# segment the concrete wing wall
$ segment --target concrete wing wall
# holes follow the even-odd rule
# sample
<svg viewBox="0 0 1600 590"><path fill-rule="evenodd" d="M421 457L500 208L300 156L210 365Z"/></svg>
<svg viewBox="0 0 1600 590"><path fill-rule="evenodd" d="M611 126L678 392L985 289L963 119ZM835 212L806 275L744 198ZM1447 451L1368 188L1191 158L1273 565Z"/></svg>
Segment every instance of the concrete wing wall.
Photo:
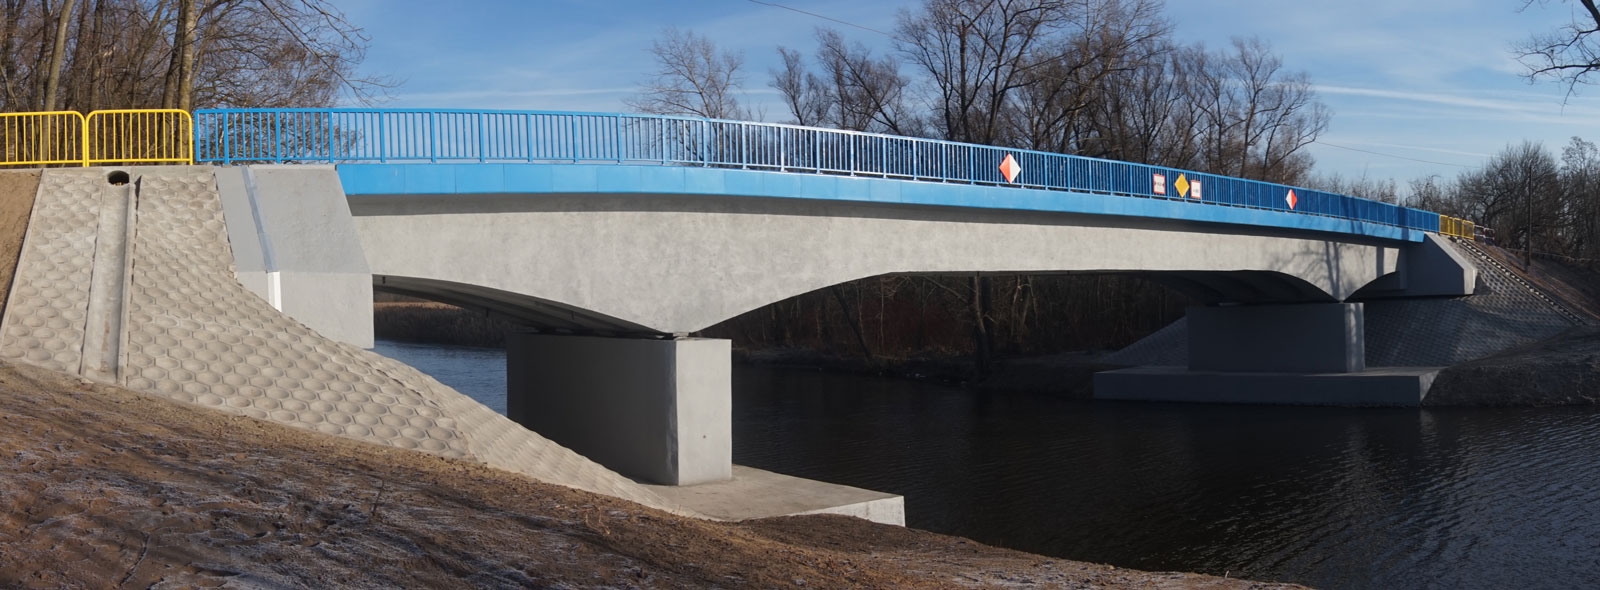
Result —
<svg viewBox="0 0 1600 590"><path fill-rule="evenodd" d="M1350 243L1312 237L1247 235L1241 229L1212 224L1104 216L762 198L574 195L471 195L351 196L351 211L373 275L485 288L596 312L631 327L669 333L693 332L772 302L842 282L890 273L1049 272L1215 273L1224 274L1270 273L1309 287L1301 290L1309 300L1336 301L1397 268L1398 250L1386 242Z"/></svg>
<svg viewBox="0 0 1600 590"><path fill-rule="evenodd" d="M216 179L226 217L226 229L235 248L236 273L240 282L277 309L332 338L368 349L373 345L371 277L359 238L355 234L339 177L332 166L243 166L218 168Z"/></svg>

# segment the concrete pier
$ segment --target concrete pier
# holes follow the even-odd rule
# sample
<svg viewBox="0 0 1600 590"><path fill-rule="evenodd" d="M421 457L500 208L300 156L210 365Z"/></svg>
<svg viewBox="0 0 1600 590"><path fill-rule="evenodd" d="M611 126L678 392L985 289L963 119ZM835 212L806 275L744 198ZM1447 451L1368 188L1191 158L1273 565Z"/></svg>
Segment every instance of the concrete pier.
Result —
<svg viewBox="0 0 1600 590"><path fill-rule="evenodd" d="M521 333L507 338L507 417L621 474L645 482L669 485L689 485L731 479L731 342L712 339L632 339Z"/></svg>
<svg viewBox="0 0 1600 590"><path fill-rule="evenodd" d="M1366 369L1364 308L1362 303L1311 303L1301 304L1193 307L1188 310L1188 367L1150 366L1097 373L1094 377L1095 399L1187 402L1359 406L1419 406L1440 367Z"/></svg>
<svg viewBox="0 0 1600 590"><path fill-rule="evenodd" d="M1198 371L1305 373L1349 373L1364 370L1364 339L1363 308L1361 303L1308 303L1276 305L1239 305L1190 308L1186 314L1189 321L1189 368Z"/></svg>

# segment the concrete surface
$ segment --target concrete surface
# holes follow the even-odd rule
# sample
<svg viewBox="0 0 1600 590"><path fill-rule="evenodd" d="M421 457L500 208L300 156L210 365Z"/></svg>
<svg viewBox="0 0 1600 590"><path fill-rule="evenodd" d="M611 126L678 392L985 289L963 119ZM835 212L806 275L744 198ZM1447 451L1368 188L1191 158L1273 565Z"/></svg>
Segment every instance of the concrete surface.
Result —
<svg viewBox="0 0 1600 590"><path fill-rule="evenodd" d="M127 184L119 186L107 184L99 190L99 227L91 276L82 358L79 373L88 378L105 383L120 383L119 374L124 345L122 324L126 321L132 260L129 252L134 236L134 186Z"/></svg>
<svg viewBox="0 0 1600 590"><path fill-rule="evenodd" d="M839 514L897 526L905 526L904 500L901 496L789 476L744 466L733 465L730 480L687 486L649 486L653 491L686 508L713 518L732 521L807 514Z"/></svg>
<svg viewBox="0 0 1600 590"><path fill-rule="evenodd" d="M367 349L373 344L371 275L337 174L332 166L298 165L260 165L222 168L216 173L231 243L240 244L235 261L239 281L281 311L329 337Z"/></svg>
<svg viewBox="0 0 1600 590"><path fill-rule="evenodd" d="M442 297L472 288L477 307L544 305L575 316L576 327L598 332L689 333L776 301L846 281L891 273L1014 272L1106 272L1136 274L1166 281L1203 301L1284 302L1340 300L1397 268L1401 242L1334 234L1249 234L1229 225L1076 214L923 207L909 205L718 197L582 194L511 195L352 196L349 203L372 271L379 281L406 282L414 292ZM539 328L576 329L572 324L533 324Z"/></svg>
<svg viewBox="0 0 1600 590"><path fill-rule="evenodd" d="M1360 295L1375 297L1456 297L1472 295L1476 289L1478 278L1478 268L1468 257L1457 251L1448 238L1433 234L1426 234L1423 241L1404 246L1399 271L1374 283ZM1391 276L1395 282L1384 284Z"/></svg>
<svg viewBox="0 0 1600 590"><path fill-rule="evenodd" d="M125 321L107 341L121 341L119 384L130 389L235 414L363 441L476 461L548 482L631 500L649 506L682 512L680 508L636 483L534 433L406 365L323 336L272 308L267 302L244 288L233 276L234 261L215 179L209 167L162 167L133 170L137 188ZM127 227L100 223L101 208L119 202L103 198L106 169L46 169L18 263L15 290L0 322L0 356L69 374L81 374L93 270L100 255L94 247L104 232L124 233Z"/></svg>
<svg viewBox="0 0 1600 590"><path fill-rule="evenodd" d="M1364 369L1364 333L1362 303L1325 303L1321 304L1246 305L1211 307L1192 307L1187 310L1189 359L1188 368L1197 371L1303 373L1354 373Z"/></svg>
<svg viewBox="0 0 1600 590"><path fill-rule="evenodd" d="M522 333L509 335L507 343L507 417L544 436L635 480L668 485L689 485L731 478L731 341L706 339L628 339Z"/></svg>
<svg viewBox="0 0 1600 590"><path fill-rule="evenodd" d="M1234 373L1191 371L1181 367L1161 367L1153 366L1101 372L1094 375L1094 399L1109 400L1337 406L1419 406L1442 367L1422 368L1393 367L1373 369L1352 373L1305 374L1271 373Z"/></svg>

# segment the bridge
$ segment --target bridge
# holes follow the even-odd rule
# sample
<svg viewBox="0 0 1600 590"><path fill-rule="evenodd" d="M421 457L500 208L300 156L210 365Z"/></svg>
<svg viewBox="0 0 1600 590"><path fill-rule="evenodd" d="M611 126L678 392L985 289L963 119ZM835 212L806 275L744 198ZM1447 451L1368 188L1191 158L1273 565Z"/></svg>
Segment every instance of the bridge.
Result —
<svg viewBox="0 0 1600 590"><path fill-rule="evenodd" d="M1470 224L1435 213L1336 194L1158 166L916 138L749 122L599 113L381 109L223 109L171 114L161 123L116 123L148 115L107 113L101 131L90 133L97 115L54 122L63 137L8 156L17 165L168 162L212 165L238 281L287 315L330 337L370 347L372 289L418 296L498 313L529 327L508 345L508 417L634 479L678 485L727 479L731 463L729 343L690 335L746 311L841 282L890 274L1112 273L1145 277L1184 292L1204 304L1190 310L1188 369L1104 375L1096 387L1107 397L1136 398L1153 388L1190 387L1212 391L1216 400L1414 405L1425 395L1431 372L1368 371L1364 364L1363 301L1471 295L1476 269L1446 243L1473 234Z"/></svg>

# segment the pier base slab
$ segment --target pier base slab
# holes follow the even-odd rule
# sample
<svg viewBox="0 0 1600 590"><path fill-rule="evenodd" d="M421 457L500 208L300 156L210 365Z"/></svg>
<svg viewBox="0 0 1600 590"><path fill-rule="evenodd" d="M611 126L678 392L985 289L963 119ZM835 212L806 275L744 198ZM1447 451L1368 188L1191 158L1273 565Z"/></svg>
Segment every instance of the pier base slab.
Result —
<svg viewBox="0 0 1600 590"><path fill-rule="evenodd" d="M1375 368L1353 373L1298 374L1284 373L1242 373L1193 371L1180 367L1149 366L1097 373L1094 377L1094 399L1184 402L1338 406L1419 406L1442 367L1413 367Z"/></svg>
<svg viewBox="0 0 1600 590"><path fill-rule="evenodd" d="M684 507L713 518L734 521L773 517L815 514L836 514L856 517L875 522L900 526L905 526L904 500L902 496L785 475L735 464L730 480L687 486L648 486L656 493Z"/></svg>

